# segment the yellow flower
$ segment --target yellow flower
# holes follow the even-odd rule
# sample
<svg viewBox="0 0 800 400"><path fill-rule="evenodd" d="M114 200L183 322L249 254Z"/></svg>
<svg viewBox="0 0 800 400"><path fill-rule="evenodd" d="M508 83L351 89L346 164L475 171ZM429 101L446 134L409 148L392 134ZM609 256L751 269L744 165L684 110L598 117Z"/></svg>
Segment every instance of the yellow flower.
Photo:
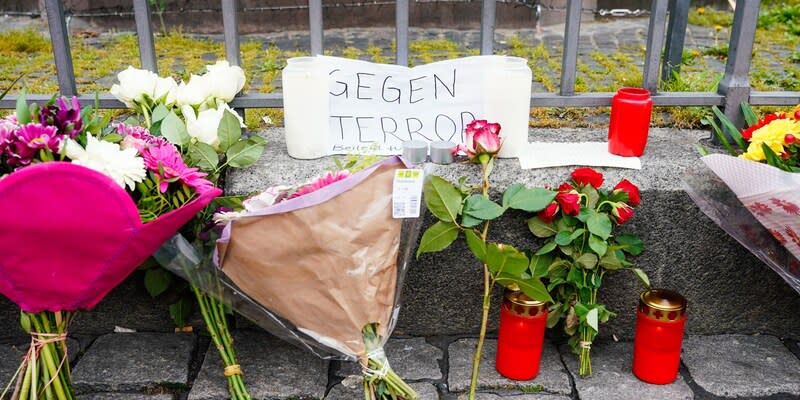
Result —
<svg viewBox="0 0 800 400"><path fill-rule="evenodd" d="M778 155L784 153L785 137L788 133L796 136L800 136L800 122L789 119L777 119L758 129L753 132L747 151L739 156L742 158L757 161L761 161L766 159L763 149L762 144L766 144L771 149Z"/></svg>
<svg viewBox="0 0 800 400"><path fill-rule="evenodd" d="M705 9L704 7L703 7L698 7L696 10L697 13L702 15L703 13L704 15Z"/></svg>

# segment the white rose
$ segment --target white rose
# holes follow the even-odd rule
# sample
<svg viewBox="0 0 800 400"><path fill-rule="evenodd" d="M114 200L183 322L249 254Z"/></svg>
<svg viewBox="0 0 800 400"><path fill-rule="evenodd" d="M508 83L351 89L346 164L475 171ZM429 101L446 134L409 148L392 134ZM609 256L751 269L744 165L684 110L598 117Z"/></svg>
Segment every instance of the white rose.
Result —
<svg viewBox="0 0 800 400"><path fill-rule="evenodd" d="M226 61L222 60L213 65L209 65L205 68L209 71L203 76L207 78L210 85L210 92L212 96L225 102L230 102L243 88L246 80L244 72L239 66L232 66Z"/></svg>
<svg viewBox="0 0 800 400"><path fill-rule="evenodd" d="M153 98L162 102L167 106L170 106L176 102L177 92L178 85L175 80L171 76L166 78L158 78L158 79L154 88Z"/></svg>
<svg viewBox="0 0 800 400"><path fill-rule="evenodd" d="M119 84L114 84L110 90L111 94L124 103L129 107L134 108L134 102L138 103L142 102L144 95L152 97L159 79L158 75L150 71L136 68L130 66L126 69L118 74L118 78Z"/></svg>
<svg viewBox="0 0 800 400"><path fill-rule="evenodd" d="M218 106L217 109L220 115L220 119L224 114L224 111L228 111L234 115L239 121L242 128L245 128L246 126L243 119L241 115L234 110L230 108L227 104L223 103Z"/></svg>
<svg viewBox="0 0 800 400"><path fill-rule="evenodd" d="M210 96L210 85L204 76L192 75L188 83L182 82L176 87L176 101L178 106L181 107L188 105L195 107L204 104Z"/></svg>
<svg viewBox="0 0 800 400"><path fill-rule="evenodd" d="M186 122L188 134L200 142L210 145L216 149L219 144L219 139L217 133L218 128L223 114L216 109L210 109L201 111L197 115L192 107L188 105L184 105L181 110Z"/></svg>

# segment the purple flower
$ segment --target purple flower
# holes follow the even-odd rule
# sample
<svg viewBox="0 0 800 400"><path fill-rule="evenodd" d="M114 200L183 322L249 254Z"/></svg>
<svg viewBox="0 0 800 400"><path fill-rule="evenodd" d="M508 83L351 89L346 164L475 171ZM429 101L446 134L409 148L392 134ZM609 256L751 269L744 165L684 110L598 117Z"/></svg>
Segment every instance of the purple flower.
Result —
<svg viewBox="0 0 800 400"><path fill-rule="evenodd" d="M28 165L36 156L38 151L44 149L54 153L58 151L64 136L58 133L58 129L54 126L47 126L37 123L29 123L21 127L9 137L8 146L6 151L9 156L8 165Z"/></svg>
<svg viewBox="0 0 800 400"><path fill-rule="evenodd" d="M81 110L79 101L76 97L72 97L71 101L71 105L67 103L66 99L62 97L57 99L57 104L47 106L40 111L39 119L41 124L49 126L54 126L58 129L60 133L67 135L71 138L75 138L81 131L83 122L81 116Z"/></svg>

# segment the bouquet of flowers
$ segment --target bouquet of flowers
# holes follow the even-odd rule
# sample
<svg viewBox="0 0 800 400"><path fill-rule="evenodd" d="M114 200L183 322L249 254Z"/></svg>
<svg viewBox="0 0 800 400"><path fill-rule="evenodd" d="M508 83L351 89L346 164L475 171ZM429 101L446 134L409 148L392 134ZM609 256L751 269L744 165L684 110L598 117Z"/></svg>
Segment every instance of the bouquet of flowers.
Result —
<svg viewBox="0 0 800 400"><path fill-rule="evenodd" d="M172 143L178 147L185 162L206 174L208 179L220 186L228 168L245 168L256 162L263 152L266 142L259 136L245 137L242 133L243 119L227 105L245 85L244 70L225 61L219 61L215 64L206 66L207 72L201 75L192 75L189 81L178 84L172 77L161 77L150 71L130 67L118 74L119 83L112 86L111 93L142 117L144 126L154 132L160 132ZM192 292L213 342L226 366L225 373L233 400L243 400L251 398L244 383L229 331L227 317L228 310L212 296L208 296L196 286L192 286ZM214 241L211 218L215 209L210 206L181 231L188 235L197 247L212 251ZM145 285L152 296L157 296L167 290L173 276L159 267L145 270ZM177 325L183 326L188 308L184 302L185 297L169 308ZM241 206L241 200L234 197L218 198L214 205L218 208L231 209Z"/></svg>
<svg viewBox="0 0 800 400"><path fill-rule="evenodd" d="M551 298L541 279L547 275L547 265L539 266L536 257L507 244L489 242L489 228L491 221L502 216L508 208L532 212L538 212L545 209L556 197L556 193L542 188L527 188L520 184L511 185L502 195L502 205L492 201L489 196L490 184L489 177L493 169L495 159L501 147L500 125L483 120L475 120L468 125L466 131L466 144L458 147L455 152L464 153L472 163L480 165L482 179L478 185L466 185L466 178L460 179L458 186L442 178L435 176L426 181L424 188L425 200L428 210L439 220L424 232L417 253L418 258L423 253L441 251L454 242L462 233L471 252L481 262L484 278L483 306L480 333L473 360L469 399L475 399L481 355L489 317L491 294L496 283L512 290L524 292L530 298L545 302L552 302Z"/></svg>
<svg viewBox="0 0 800 400"><path fill-rule="evenodd" d="M0 169L4 175L0 182L1 221L5 229L0 232L3 260L1 272L0 292L21 307L21 327L32 336L30 348L15 376L12 399L44 398L64 400L74 398L67 358L66 337L74 312L92 308L166 240L221 193L201 172L183 163L178 149L162 137L153 135L145 129L118 124L106 127L88 108L82 109L77 99L56 99L42 106L25 103L23 91L14 114L0 119Z"/></svg>
<svg viewBox="0 0 800 400"><path fill-rule="evenodd" d="M395 219L392 215L393 183L397 171L405 167L398 157L391 157L355 173L344 171L329 172L320 178L298 187L282 186L275 187L244 201L244 211L221 213L215 218L226 226L217 244L216 267L206 263L180 239L174 239L172 248L165 248L156 256L171 270L181 275L277 336L303 347L324 358L359 361L363 367L365 399L414 399L418 396L390 367L383 350L383 345L393 329L399 309L399 298L410 251L416 242L421 218Z"/></svg>
<svg viewBox="0 0 800 400"><path fill-rule="evenodd" d="M720 126L712 118L707 120L730 155L704 153L703 162L716 176L706 176L705 181L693 176L684 178L688 193L706 214L732 236L781 275L794 289L800 292L800 217L800 158L800 105L786 113L769 114L759 120L747 104L742 105L748 127L740 132L715 106L714 111L732 140L725 135ZM788 257L770 240L763 236L771 236L795 258ZM740 210L742 205L748 210L750 215ZM763 227L753 224L757 220ZM732 199L733 195L738 198L738 202ZM725 185L716 184L721 180Z"/></svg>
<svg viewBox="0 0 800 400"><path fill-rule="evenodd" d="M592 375L590 352L592 343L599 330L599 323L605 322L614 314L602 304L597 303L597 295L604 277L608 273L620 270L630 270L648 287L649 281L644 271L635 267L628 257L640 254L643 250L643 244L638 237L627 233L615 234L614 230L634 216L634 208L640 204L640 194L637 186L623 178L611 191L602 188L604 176L591 168L578 168L571 173L571 181L561 184L555 192L555 200L528 221L528 227L535 237L546 239L545 243L535 252L538 264L544 266L549 281L548 288L554 299L548 319L548 327L553 327L562 319L564 331L570 336L569 343L575 353L580 356L579 371L581 376Z"/></svg>

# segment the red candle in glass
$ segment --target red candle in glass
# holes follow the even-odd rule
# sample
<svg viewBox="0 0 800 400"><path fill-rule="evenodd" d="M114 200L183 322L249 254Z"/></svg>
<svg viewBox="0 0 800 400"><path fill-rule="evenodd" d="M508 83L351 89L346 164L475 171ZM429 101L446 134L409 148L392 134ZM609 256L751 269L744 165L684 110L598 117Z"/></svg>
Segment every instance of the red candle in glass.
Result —
<svg viewBox="0 0 800 400"><path fill-rule="evenodd" d="M612 99L612 104L608 136L609 145L608 149L610 153L622 156L641 156L644 152L648 135L653 101L648 90L640 88L620 88Z"/></svg>
<svg viewBox="0 0 800 400"><path fill-rule="evenodd" d="M637 313L637 320L634 344L633 367L633 372L636 377L645 382L656 384L668 384L673 382L677 377L679 367L682 341L685 323L687 318L686 307L686 299L676 292L664 289L654 289L641 293Z"/></svg>
<svg viewBox="0 0 800 400"><path fill-rule="evenodd" d="M516 380L529 380L538 375L547 317L547 310L545 303L530 299L524 293L517 291L506 291L501 310L496 359L496 370L505 377Z"/></svg>

